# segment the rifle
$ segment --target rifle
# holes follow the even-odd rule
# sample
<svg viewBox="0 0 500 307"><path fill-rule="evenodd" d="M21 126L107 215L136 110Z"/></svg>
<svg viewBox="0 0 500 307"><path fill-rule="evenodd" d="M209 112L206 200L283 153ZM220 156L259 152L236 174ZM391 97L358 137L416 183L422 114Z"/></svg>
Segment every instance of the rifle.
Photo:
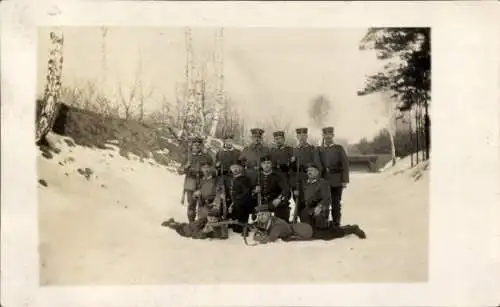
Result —
<svg viewBox="0 0 500 307"><path fill-rule="evenodd" d="M259 208L262 204L262 195L261 190L262 190L260 178L260 166L258 166L257 171L257 186L259 186L259 191L257 193L257 205Z"/></svg>
<svg viewBox="0 0 500 307"><path fill-rule="evenodd" d="M297 223L298 215L299 215L300 201L302 192L302 188L301 171L300 166L301 168L300 162L300 158L298 157L296 165L297 169L296 181L298 194L295 199L296 199L295 204L292 220L292 223Z"/></svg>
<svg viewBox="0 0 500 307"><path fill-rule="evenodd" d="M201 169L199 162L198 164L196 176L195 191L198 190L202 191L201 190L201 173L200 175ZM196 203L196 212L200 212L199 211L201 207L201 196L200 194L197 198Z"/></svg>
<svg viewBox="0 0 500 307"><path fill-rule="evenodd" d="M248 235L249 235L250 231L258 229L257 228L254 224L256 223L244 223L237 221L232 220L228 220L226 221L216 222L210 223L206 223L211 227L222 227L230 225L238 225L243 227L243 233L244 243L248 246L254 246L259 244L257 243L250 244L247 239Z"/></svg>
<svg viewBox="0 0 500 307"><path fill-rule="evenodd" d="M222 196L223 194L222 203L222 220L224 221L227 219L228 211L227 203L226 198L226 189L224 179L224 168L222 164L221 165L221 171L220 178L222 186ZM221 226L221 235L224 239L228 237L228 225L226 224Z"/></svg>

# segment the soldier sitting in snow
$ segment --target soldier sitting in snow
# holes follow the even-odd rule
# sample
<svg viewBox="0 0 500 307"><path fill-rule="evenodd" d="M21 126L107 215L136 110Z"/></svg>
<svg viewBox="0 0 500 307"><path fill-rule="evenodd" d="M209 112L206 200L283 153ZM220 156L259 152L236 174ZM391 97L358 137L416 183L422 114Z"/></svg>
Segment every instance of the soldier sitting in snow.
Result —
<svg viewBox="0 0 500 307"><path fill-rule="evenodd" d="M353 234L362 239L366 238L364 231L360 229L358 225L348 225L340 227L336 227L332 224L327 228L317 229L306 223L300 223L290 224L279 218L272 215L267 205L263 205L256 208L257 214L257 220L253 225L256 230L254 234L254 241L260 244L264 244L277 241L279 239L286 241L328 240L344 237Z"/></svg>

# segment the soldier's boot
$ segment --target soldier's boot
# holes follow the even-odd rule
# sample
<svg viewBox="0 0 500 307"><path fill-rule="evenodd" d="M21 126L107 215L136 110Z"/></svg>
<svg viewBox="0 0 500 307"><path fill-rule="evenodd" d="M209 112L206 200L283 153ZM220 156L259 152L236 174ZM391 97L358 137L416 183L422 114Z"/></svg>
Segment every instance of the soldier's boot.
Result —
<svg viewBox="0 0 500 307"><path fill-rule="evenodd" d="M168 220L163 222L161 225L161 226L165 227L169 227L174 224L175 224L175 220L172 218L168 219Z"/></svg>
<svg viewBox="0 0 500 307"><path fill-rule="evenodd" d="M362 239L366 239L366 233L357 225L347 225L341 228L345 231L346 235L350 234L354 234L355 235L359 238Z"/></svg>
<svg viewBox="0 0 500 307"><path fill-rule="evenodd" d="M340 227L341 223L341 208L340 204L335 204L337 205L333 205L331 209L332 219L333 226L338 227Z"/></svg>

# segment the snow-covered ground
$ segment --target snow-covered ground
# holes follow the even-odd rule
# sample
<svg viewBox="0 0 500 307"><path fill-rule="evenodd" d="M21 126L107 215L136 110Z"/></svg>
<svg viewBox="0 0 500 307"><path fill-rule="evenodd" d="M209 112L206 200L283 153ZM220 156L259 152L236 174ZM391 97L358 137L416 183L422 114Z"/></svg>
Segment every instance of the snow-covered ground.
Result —
<svg viewBox="0 0 500 307"><path fill-rule="evenodd" d="M377 174L352 173L351 183L344 193L343 223L358 223L367 232L368 240L350 237L327 242L302 242L288 243L280 242L263 246L246 246L241 237L234 235L226 241L207 241L182 238L173 231L159 226L168 217L184 220L186 208L180 204L182 178L170 170L151 161L142 162L121 157L113 150L96 150L80 147L69 147L59 139L60 153L49 159L38 157L39 179L46 180L47 186L39 185L39 209L41 280L42 285L111 284L224 283L238 282L243 283L378 282L418 282L427 280L428 252L428 172L424 171L419 180L415 180L414 169L408 170L409 159L399 160L396 167ZM84 172L85 168L91 169L87 179Z"/></svg>

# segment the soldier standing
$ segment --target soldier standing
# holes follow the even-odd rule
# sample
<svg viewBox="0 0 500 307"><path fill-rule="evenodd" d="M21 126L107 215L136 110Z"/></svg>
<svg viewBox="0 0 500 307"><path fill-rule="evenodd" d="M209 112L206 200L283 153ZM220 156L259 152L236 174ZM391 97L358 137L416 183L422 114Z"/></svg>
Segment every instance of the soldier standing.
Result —
<svg viewBox="0 0 500 307"><path fill-rule="evenodd" d="M222 176L222 179L225 185L225 189L228 193L229 189L229 184L232 176L230 170L231 165L237 162L241 155L241 151L233 147L233 143L234 137L232 134L225 134L224 137L224 143L222 148L217 152L216 157L216 169L219 176Z"/></svg>
<svg viewBox="0 0 500 307"><path fill-rule="evenodd" d="M271 148L271 155L274 169L279 173L283 175L286 179L289 185L289 179L290 165L293 155L293 147L285 145L285 136L284 131L274 131L273 134L275 146Z"/></svg>
<svg viewBox="0 0 500 307"><path fill-rule="evenodd" d="M330 185L332 199L331 210L332 218L334 225L339 226L341 218L341 199L343 190L349 182L349 164L347 155L345 150L340 144L335 144L333 140L334 134L334 127L325 127L323 130L323 144L320 148L320 155L324 168L323 173L323 177Z"/></svg>
<svg viewBox="0 0 500 307"><path fill-rule="evenodd" d="M192 150L188 154L187 163L179 169L179 174L185 174L184 188L184 192L187 196L188 206L187 213L188 221L192 222L196 219L197 207L197 201L193 197L193 193L200 188L200 180L203 174L201 172L201 163L208 161L212 162L213 160L211 156L207 153L202 150L203 139L200 137L195 137L192 142Z"/></svg>
<svg viewBox="0 0 500 307"><path fill-rule="evenodd" d="M255 189L256 193L261 193L262 199L262 203L267 205L274 214L275 216L288 222L290 217L290 209L289 205L290 193L290 189L286 180L282 175L274 171L273 172L273 167L271 155L266 155L261 158L261 165L262 171L259 173L258 184Z"/></svg>
<svg viewBox="0 0 500 307"><path fill-rule="evenodd" d="M305 165L312 163L316 165L322 172L322 166L318 149L307 142L308 138L308 128L297 128L296 131L298 141L298 145L293 151L291 162L290 185L293 191L293 199L297 207L295 213L299 213L303 207L304 199L304 190L302 185L307 178ZM294 219L298 217L294 213Z"/></svg>
<svg viewBox="0 0 500 307"><path fill-rule="evenodd" d="M229 217L241 223L247 223L250 215L253 212L255 205L252 198L252 187L251 180L245 175L244 171L243 162L239 160L231 165L231 172L233 176L231 180L230 189L230 194L231 204L229 208ZM239 225L230 225L234 232L241 233L243 232L243 227Z"/></svg>
<svg viewBox="0 0 500 307"><path fill-rule="evenodd" d="M262 143L262 137L264 133L264 130L257 128L250 129L252 140L251 144L243 149L240 158L245 164L246 175L250 178L253 186L257 185L256 184L257 175L260 164L260 159L262 156L270 154L270 149Z"/></svg>

